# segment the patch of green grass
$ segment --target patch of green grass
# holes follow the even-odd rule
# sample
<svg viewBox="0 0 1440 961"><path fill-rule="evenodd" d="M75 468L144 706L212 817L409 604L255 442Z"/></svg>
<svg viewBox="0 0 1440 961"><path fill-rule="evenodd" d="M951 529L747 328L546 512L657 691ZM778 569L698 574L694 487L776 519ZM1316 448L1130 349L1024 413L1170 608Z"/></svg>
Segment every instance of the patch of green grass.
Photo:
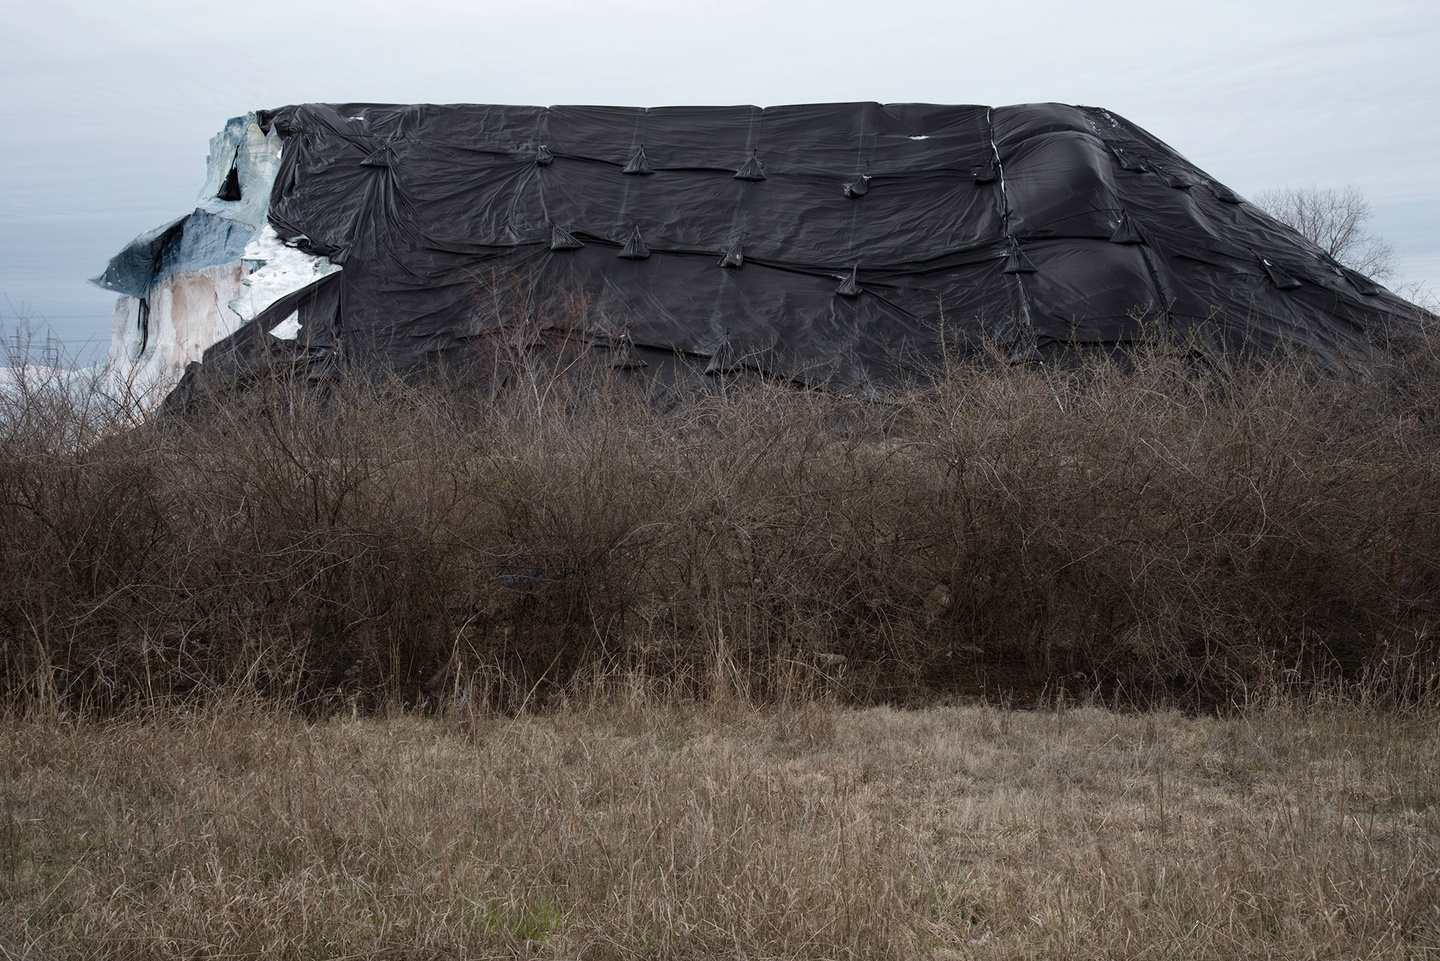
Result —
<svg viewBox="0 0 1440 961"><path fill-rule="evenodd" d="M476 908L474 919L483 931L490 935L521 942L543 942L565 929L570 919L569 913L561 909L554 900L542 894L534 896L520 903L490 902Z"/></svg>

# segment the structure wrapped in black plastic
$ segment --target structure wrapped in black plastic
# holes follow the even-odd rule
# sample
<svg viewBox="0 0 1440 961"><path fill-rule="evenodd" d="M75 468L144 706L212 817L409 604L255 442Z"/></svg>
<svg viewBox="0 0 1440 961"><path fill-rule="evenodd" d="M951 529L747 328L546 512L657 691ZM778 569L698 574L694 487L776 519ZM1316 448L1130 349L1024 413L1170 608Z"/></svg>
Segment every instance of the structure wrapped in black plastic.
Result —
<svg viewBox="0 0 1440 961"><path fill-rule="evenodd" d="M260 113L259 124L284 142L267 216L280 239L341 266L319 289L276 305L253 326L212 347L205 362L263 349L300 355L376 359L401 370L472 359L501 344L550 342L513 337L512 325L559 326L601 348L624 343L625 366L753 371L806 383L848 386L928 377L947 352L998 340L1024 359L1075 346L1123 344L1159 331L1200 351L1295 349L1337 366L1368 353L1368 338L1403 314L1405 302L1352 274L1144 131L1104 109L1050 104L1001 107L847 103L795 106L642 108L306 104ZM302 336L282 343L262 333L296 310ZM507 316L505 289L524 285L526 309Z"/></svg>

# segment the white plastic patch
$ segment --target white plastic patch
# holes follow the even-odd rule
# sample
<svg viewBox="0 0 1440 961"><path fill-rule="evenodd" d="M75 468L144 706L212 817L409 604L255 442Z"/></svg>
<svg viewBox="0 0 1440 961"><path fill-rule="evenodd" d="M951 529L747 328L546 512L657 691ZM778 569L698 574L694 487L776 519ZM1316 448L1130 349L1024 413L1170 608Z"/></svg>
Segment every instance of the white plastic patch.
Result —
<svg viewBox="0 0 1440 961"><path fill-rule="evenodd" d="M284 320L271 329L269 333L274 337L284 340L295 340L298 336L301 326L298 311L291 314Z"/></svg>
<svg viewBox="0 0 1440 961"><path fill-rule="evenodd" d="M342 268L325 258L312 255L286 245L267 222L257 237L247 245L243 254L243 262L249 272L245 280L246 292L229 304L230 308L249 322L282 297L304 288Z"/></svg>

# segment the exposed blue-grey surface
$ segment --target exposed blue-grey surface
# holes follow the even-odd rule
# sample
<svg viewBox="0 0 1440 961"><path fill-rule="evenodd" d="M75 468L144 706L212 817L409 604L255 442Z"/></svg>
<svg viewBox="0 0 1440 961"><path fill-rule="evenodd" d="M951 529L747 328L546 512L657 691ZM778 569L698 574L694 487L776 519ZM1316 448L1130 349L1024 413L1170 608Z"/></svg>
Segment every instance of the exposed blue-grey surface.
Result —
<svg viewBox="0 0 1440 961"><path fill-rule="evenodd" d="M211 141L205 179L200 198L193 211L159 227L143 232L112 258L95 283L106 290L134 297L145 297L151 286L179 273L239 262L247 244L256 237L266 222L271 189L279 166L279 138L264 135L248 117L231 118Z"/></svg>

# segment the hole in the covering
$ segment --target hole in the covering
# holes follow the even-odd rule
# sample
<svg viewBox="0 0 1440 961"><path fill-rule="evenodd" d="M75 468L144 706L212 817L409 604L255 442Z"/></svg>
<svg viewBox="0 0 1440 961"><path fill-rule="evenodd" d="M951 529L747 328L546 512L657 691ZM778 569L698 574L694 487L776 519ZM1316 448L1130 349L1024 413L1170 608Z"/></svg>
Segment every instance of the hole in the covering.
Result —
<svg viewBox="0 0 1440 961"><path fill-rule="evenodd" d="M135 359L143 356L148 343L150 309L147 298L139 298L137 314L137 327L141 335L139 350L136 355Z"/></svg>
<svg viewBox="0 0 1440 961"><path fill-rule="evenodd" d="M237 167L232 165L216 197L223 201L232 202L241 200L242 196Z"/></svg>

